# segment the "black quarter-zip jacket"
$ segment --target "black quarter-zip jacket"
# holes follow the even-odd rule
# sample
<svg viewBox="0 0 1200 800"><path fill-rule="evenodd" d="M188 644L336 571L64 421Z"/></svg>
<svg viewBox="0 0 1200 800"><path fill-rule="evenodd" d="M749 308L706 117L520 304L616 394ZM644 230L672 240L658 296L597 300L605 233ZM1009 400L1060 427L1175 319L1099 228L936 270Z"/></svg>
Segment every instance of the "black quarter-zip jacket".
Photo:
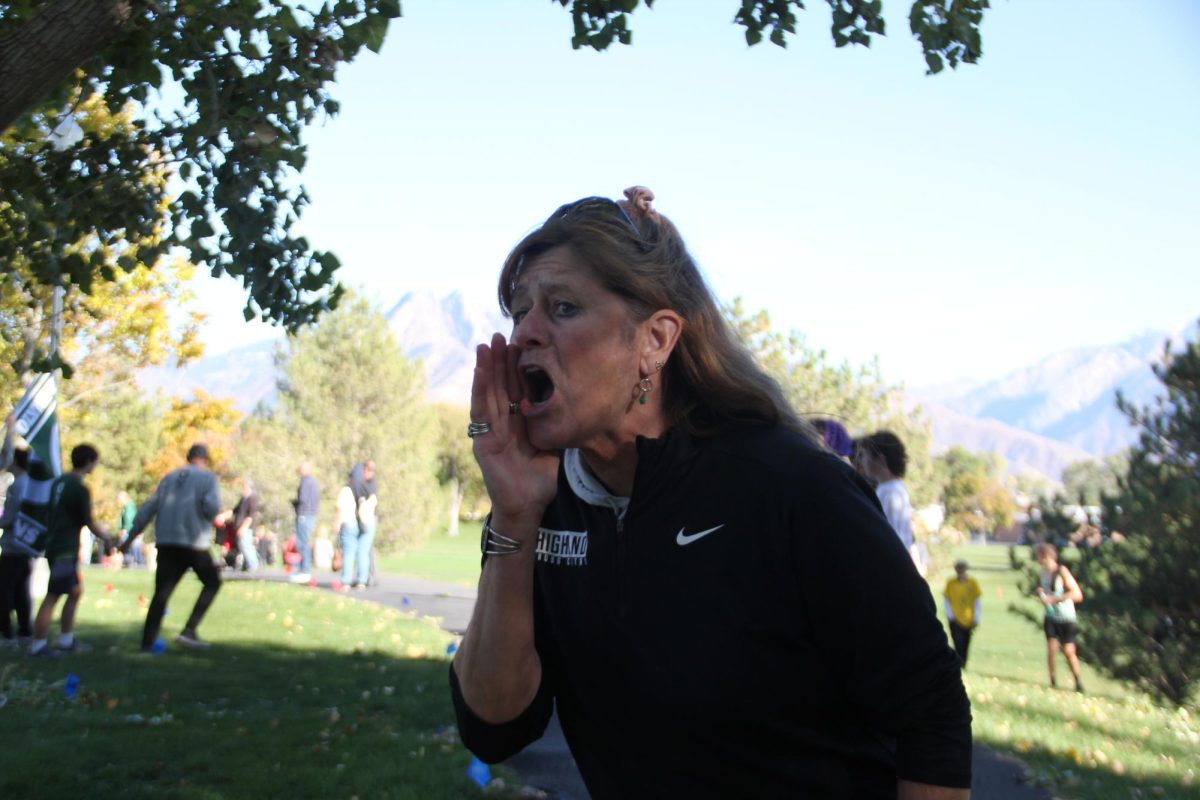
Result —
<svg viewBox="0 0 1200 800"><path fill-rule="evenodd" d="M532 706L511 722L495 725L479 720L464 703L452 667L451 684L462 740L479 758L495 764L542 736L555 702L565 736L590 792L595 798L688 797L895 798L897 777L934 785L970 787L970 709L957 662L940 627L931 593L884 517L872 490L845 464L792 431L759 427L702 439L674 431L657 440L639 439L635 487L624 511L568 452L560 469L558 494L541 521L535 577L535 636L544 676Z"/></svg>

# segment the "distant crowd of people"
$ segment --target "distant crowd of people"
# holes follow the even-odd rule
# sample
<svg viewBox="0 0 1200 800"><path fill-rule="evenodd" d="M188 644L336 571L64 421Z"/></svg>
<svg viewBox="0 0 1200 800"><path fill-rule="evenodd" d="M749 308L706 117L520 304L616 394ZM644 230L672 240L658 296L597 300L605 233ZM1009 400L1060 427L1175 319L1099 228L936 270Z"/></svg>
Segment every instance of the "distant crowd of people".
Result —
<svg viewBox="0 0 1200 800"><path fill-rule="evenodd" d="M370 459L355 466L338 495L335 523L341 545L336 549L323 528L313 537L321 494L307 461L298 467L300 479L294 504L296 528L281 545L261 521L260 505L251 479L243 479L241 496L232 509L222 509L217 478L211 470L208 446L198 442L187 451L185 465L166 475L139 508L124 490L117 495L118 523L112 530L95 518L90 490L84 480L100 462L100 454L94 446L82 443L70 451L71 470L58 477L28 449L14 446L10 416L1 466L12 475L0 514L0 643L28 643L30 656L45 657L87 649L74 635L75 616L83 590L79 564L97 562L110 566L145 565L154 573L154 592L143 627L141 647L147 653L155 649L168 601L183 576L191 570L202 583L202 590L175 642L194 648L208 647L197 630L220 588L222 566L250 570L282 561L293 583L313 584L312 569L341 569L341 579L334 582L335 590L364 589L373 579L373 546L377 515L375 464ZM44 556L50 566L46 593L38 612L33 615L31 586L34 561ZM52 645L49 636L52 618L61 600L60 633ZM153 542L145 541L144 530L154 522ZM221 559L213 558L213 544L218 545Z"/></svg>

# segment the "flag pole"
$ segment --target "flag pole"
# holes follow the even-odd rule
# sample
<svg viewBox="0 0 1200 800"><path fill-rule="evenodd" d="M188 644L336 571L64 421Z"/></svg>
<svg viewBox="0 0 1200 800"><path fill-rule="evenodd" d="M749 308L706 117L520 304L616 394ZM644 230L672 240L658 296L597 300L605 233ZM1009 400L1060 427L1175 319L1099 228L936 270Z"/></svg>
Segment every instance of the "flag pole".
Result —
<svg viewBox="0 0 1200 800"><path fill-rule="evenodd" d="M58 354L62 331L62 323L64 288L60 283L56 283L53 292L51 324L51 352L54 356Z"/></svg>

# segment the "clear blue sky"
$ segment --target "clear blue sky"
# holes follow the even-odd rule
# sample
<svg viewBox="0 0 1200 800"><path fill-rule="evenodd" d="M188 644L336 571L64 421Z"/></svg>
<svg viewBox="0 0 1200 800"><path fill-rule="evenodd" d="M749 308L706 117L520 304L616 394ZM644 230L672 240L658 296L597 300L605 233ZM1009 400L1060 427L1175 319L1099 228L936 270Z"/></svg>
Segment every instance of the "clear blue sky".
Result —
<svg viewBox="0 0 1200 800"><path fill-rule="evenodd" d="M343 113L311 130L304 182L313 200L302 226L314 245L340 255L344 283L365 288L384 306L411 289L466 289L490 297L501 260L516 240L562 202L643 183L657 192L657 207L675 220L719 296L769 310L778 328L797 329L836 358L860 362L878 354L887 380L914 386L996 376L1067 347L1116 342L1147 329L1175 328L1200 316L1200 6L1192 0L996 0L984 20L982 62L929 78L907 27L908 0L885 0L889 34L869 49L832 46L827 5L810 2L786 51L767 44L748 49L732 17L739 0L662 0L633 14L634 44L602 53L570 50L571 16L552 1L404 0L404 17L394 22L381 55L366 54L341 72L335 92ZM212 353L263 335L264 328L242 324L240 287L227 279L207 282L201 297L213 320L206 335Z"/></svg>

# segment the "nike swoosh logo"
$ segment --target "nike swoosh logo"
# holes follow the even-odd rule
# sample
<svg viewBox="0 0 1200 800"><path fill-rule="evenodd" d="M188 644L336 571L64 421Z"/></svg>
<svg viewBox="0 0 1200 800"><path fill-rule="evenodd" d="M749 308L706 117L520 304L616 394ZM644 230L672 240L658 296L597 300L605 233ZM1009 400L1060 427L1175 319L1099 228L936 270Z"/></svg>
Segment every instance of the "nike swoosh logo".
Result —
<svg viewBox="0 0 1200 800"><path fill-rule="evenodd" d="M685 528L681 528L677 535L677 544L684 546L689 544L703 537L724 527L724 524L690 535L685 535Z"/></svg>

